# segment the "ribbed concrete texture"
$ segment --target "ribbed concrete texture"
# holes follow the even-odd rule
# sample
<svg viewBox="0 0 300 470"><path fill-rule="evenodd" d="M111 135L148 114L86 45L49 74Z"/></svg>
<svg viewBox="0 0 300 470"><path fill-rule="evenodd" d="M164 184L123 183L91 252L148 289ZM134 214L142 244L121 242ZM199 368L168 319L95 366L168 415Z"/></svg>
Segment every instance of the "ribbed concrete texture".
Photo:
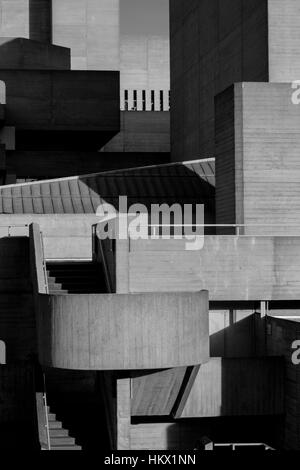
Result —
<svg viewBox="0 0 300 470"><path fill-rule="evenodd" d="M119 0L52 0L52 9L53 13L52 17L53 27L53 43L72 48L72 69L95 70L119 70Z"/></svg>
<svg viewBox="0 0 300 470"><path fill-rule="evenodd" d="M216 160L216 200L217 224L235 223L247 225L242 233L249 235L300 235L299 205L300 201L300 168L299 163L300 141L299 133L300 119L300 105L293 104L292 97L295 92L290 83L283 84L243 83L235 86L217 97L216 104L217 125L216 130L217 153Z"/></svg>
<svg viewBox="0 0 300 470"><path fill-rule="evenodd" d="M213 100L215 95L234 83L242 81L261 82L285 82L299 79L300 69L298 54L300 47L299 18L299 2L295 0L224 0L220 1L216 0L170 0L171 52L172 126L172 158L177 161L182 158L198 158L214 152L214 111Z"/></svg>

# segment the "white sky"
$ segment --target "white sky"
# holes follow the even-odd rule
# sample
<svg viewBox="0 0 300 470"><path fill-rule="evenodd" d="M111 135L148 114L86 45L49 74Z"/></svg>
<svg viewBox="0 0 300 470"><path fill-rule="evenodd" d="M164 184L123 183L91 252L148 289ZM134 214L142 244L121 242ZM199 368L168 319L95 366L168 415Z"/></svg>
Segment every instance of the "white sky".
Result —
<svg viewBox="0 0 300 470"><path fill-rule="evenodd" d="M164 35L168 36L169 32L169 0L120 0L120 24L121 34L148 35Z"/></svg>

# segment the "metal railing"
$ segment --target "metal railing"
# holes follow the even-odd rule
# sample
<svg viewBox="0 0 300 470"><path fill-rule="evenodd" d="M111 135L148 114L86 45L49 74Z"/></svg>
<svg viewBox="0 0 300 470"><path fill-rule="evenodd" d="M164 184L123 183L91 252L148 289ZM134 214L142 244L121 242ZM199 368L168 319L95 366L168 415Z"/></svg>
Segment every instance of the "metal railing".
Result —
<svg viewBox="0 0 300 470"><path fill-rule="evenodd" d="M44 387L43 396L43 400L45 415L45 425L47 436L47 450L51 450L51 444L50 435L49 422L48 409L47 398L46 387L45 374L43 374L43 381Z"/></svg>
<svg viewBox="0 0 300 470"><path fill-rule="evenodd" d="M222 229L235 229L235 235L239 236L244 235L240 232L247 228L257 228L261 229L266 228L290 228L299 230L299 236L300 234L300 224L285 224L284 226L281 224L148 224L150 231L149 235L156 236L160 236L164 228L171 228L175 231L177 229L182 229L182 234L184 234L184 229L187 228L194 230L194 231L198 228L203 228L203 234L206 229Z"/></svg>
<svg viewBox="0 0 300 470"><path fill-rule="evenodd" d="M268 445L263 443L213 443L213 448L219 449L223 448L224 449L226 448L233 451L240 450L243 448L262 448L262 450L269 451L274 451L275 449Z"/></svg>

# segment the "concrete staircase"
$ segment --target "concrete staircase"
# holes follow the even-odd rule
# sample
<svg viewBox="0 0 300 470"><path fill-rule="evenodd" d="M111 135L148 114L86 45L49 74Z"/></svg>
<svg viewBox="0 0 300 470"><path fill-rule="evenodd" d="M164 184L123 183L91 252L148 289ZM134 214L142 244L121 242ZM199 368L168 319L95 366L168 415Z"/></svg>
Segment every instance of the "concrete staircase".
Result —
<svg viewBox="0 0 300 470"><path fill-rule="evenodd" d="M69 431L62 426L62 422L57 420L55 414L48 412L49 429L51 450L55 451L58 450L82 450L82 446L76 445L75 438L69 436Z"/></svg>
<svg viewBox="0 0 300 470"><path fill-rule="evenodd" d="M104 273L99 264L91 262L82 262L65 261L61 262L47 262L47 269L49 292L51 295L74 294L81 294L106 293L107 291L105 280Z"/></svg>

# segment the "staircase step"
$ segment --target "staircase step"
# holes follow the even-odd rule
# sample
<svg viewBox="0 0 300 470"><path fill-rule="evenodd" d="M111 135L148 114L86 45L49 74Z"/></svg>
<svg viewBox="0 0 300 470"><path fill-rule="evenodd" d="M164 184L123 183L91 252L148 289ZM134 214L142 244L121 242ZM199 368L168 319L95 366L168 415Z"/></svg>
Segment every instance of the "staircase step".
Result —
<svg viewBox="0 0 300 470"><path fill-rule="evenodd" d="M105 278L100 265L90 262L59 262L55 263L47 262L47 270L49 291L51 295L78 294L99 294L107 292Z"/></svg>
<svg viewBox="0 0 300 470"><path fill-rule="evenodd" d="M76 282L73 281L69 279L65 280L56 280L56 282L48 282L49 287L64 287L66 288L71 287L75 287L86 286L84 287L92 286L99 287L99 283L97 278L97 280L91 279L92 280L84 279L80 279Z"/></svg>
<svg viewBox="0 0 300 470"><path fill-rule="evenodd" d="M82 447L77 445L63 446L62 444L61 446L57 445L53 446L51 444L51 450L55 451L58 450L67 450L71 451L76 450L82 450Z"/></svg>
<svg viewBox="0 0 300 470"><path fill-rule="evenodd" d="M62 422L60 421L49 421L49 430L60 429L62 428Z"/></svg>
<svg viewBox="0 0 300 470"><path fill-rule="evenodd" d="M49 429L50 437L50 438L59 437L68 437L69 435L69 431L66 429L62 428L59 428L55 429Z"/></svg>
<svg viewBox="0 0 300 470"><path fill-rule="evenodd" d="M48 413L48 419L49 423L51 421L56 421L56 414L52 413Z"/></svg>
<svg viewBox="0 0 300 470"><path fill-rule="evenodd" d="M64 436L60 437L50 437L50 441L51 447L54 446L71 446L75 445L75 439L72 437L67 436Z"/></svg>
<svg viewBox="0 0 300 470"><path fill-rule="evenodd" d="M56 268L47 267L46 271L48 275L53 275L51 274L60 275L68 274L76 276L81 273L95 273L101 271L100 267L101 266L97 265L95 266L91 266L83 268L81 267L74 267L68 268L64 267Z"/></svg>

